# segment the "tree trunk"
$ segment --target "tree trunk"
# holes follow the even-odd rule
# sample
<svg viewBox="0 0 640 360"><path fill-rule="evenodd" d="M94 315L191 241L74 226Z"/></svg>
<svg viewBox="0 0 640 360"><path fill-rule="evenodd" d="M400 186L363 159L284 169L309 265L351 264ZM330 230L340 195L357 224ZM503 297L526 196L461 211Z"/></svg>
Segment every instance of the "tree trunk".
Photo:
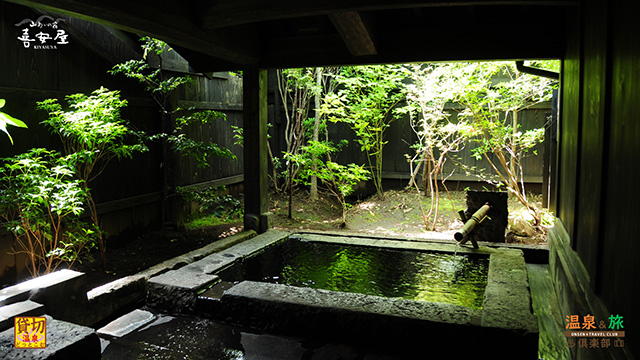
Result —
<svg viewBox="0 0 640 360"><path fill-rule="evenodd" d="M314 97L315 107L315 114L314 127L312 139L316 143L319 139L319 133L320 115L321 117L320 108L320 100L321 92L317 92ZM310 200L317 200L318 198L317 178L314 174L310 179L311 183L310 188ZM317 86L322 86L322 77L323 73L322 68L316 68L316 82ZM316 172L317 170L315 163L315 159L314 157L313 171Z"/></svg>

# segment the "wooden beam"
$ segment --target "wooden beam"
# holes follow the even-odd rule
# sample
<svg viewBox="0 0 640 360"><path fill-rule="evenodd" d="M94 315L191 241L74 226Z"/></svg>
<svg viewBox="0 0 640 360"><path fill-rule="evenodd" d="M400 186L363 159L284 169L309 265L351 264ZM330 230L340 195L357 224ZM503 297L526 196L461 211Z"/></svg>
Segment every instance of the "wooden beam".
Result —
<svg viewBox="0 0 640 360"><path fill-rule="evenodd" d="M244 182L244 174L238 174L240 175L235 175L228 177L206 181L200 183L192 184L184 186L186 188L198 190L205 190L212 187L225 186L240 184Z"/></svg>
<svg viewBox="0 0 640 360"><path fill-rule="evenodd" d="M337 13L329 14L329 16L336 29L347 46L352 55L357 56L372 55L376 55L377 53L376 47L373 38L360 13L355 11L349 11Z"/></svg>
<svg viewBox="0 0 640 360"><path fill-rule="evenodd" d="M112 65L118 64L133 59L141 59L142 57L140 46L130 39L120 30L107 26L75 18L67 15L55 14L39 9L33 9L40 14L54 16L65 20L62 26L71 37L78 40L87 48L106 60Z"/></svg>
<svg viewBox="0 0 640 360"><path fill-rule="evenodd" d="M462 42L472 33L471 29L462 27L450 30L441 36L433 36L433 31L429 29L388 29L380 31L376 39L377 56L353 56L344 46L339 35L311 37L304 41L300 39L293 41L289 38L272 39L269 47L260 63L261 67L303 67L349 65L443 61L472 60L511 60L515 59L562 58L564 51L563 31L553 26L538 28L534 26L525 32L504 32L500 29L488 29L486 37L476 39L470 42ZM416 46L415 39L421 39L421 46ZM530 31L537 31L537 36L529 36ZM317 48L323 49L320 53Z"/></svg>
<svg viewBox="0 0 640 360"><path fill-rule="evenodd" d="M182 100L178 100L178 106L185 109L204 110L230 111L243 111L243 103L227 103L207 101L196 101Z"/></svg>
<svg viewBox="0 0 640 360"><path fill-rule="evenodd" d="M189 12L189 7L179 2L168 1L160 1L148 4L139 2L119 0L115 1L89 0L80 1L76 0L7 0L10 2L62 14L132 32L146 35L161 39L172 45L182 46L233 64L255 64L259 58L251 45L242 43L229 36L222 37L211 31L207 31L197 27Z"/></svg>
<svg viewBox="0 0 640 360"><path fill-rule="evenodd" d="M447 1L437 0L363 0L359 1L339 0L298 0L294 1L288 0L273 0L267 1L245 0L219 0L201 11L201 23L204 28L213 29L240 25L257 22L309 16L328 15L332 13L350 11L368 11L398 9L438 7L467 6L512 5L543 6L580 6L581 0L451 0Z"/></svg>

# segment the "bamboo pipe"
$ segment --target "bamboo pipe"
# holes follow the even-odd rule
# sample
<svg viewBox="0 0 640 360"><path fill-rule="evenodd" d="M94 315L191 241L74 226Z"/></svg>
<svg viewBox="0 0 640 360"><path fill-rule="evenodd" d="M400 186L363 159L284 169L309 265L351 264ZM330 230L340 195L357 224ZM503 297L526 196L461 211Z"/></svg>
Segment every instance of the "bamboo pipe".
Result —
<svg viewBox="0 0 640 360"><path fill-rule="evenodd" d="M462 244L465 242L467 237L476 226L478 224L482 222L491 208L490 204L486 203L472 215L470 219L468 219L464 225L459 231L454 234L454 239Z"/></svg>

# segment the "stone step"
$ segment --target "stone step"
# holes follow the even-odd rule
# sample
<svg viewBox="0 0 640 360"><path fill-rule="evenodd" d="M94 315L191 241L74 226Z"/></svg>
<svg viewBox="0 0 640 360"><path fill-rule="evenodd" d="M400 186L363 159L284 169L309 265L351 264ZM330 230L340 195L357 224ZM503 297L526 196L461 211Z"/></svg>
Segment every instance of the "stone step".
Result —
<svg viewBox="0 0 640 360"><path fill-rule="evenodd" d="M0 331L3 331L13 327L14 325L14 317L19 316L39 316L45 313L45 309L43 305L29 300L25 300L27 301L23 301L0 307Z"/></svg>
<svg viewBox="0 0 640 360"><path fill-rule="evenodd" d="M21 349L15 348L15 336L13 327L9 329L0 332L0 353L3 359L31 359L35 360L48 359L76 359L80 358L89 360L96 359L101 359L101 352L100 339L94 330L90 328L67 322L54 319L51 316L45 315L46 321L46 348L42 349Z"/></svg>
<svg viewBox="0 0 640 360"><path fill-rule="evenodd" d="M176 270L172 270L150 278L147 283L147 295L146 304L153 308L174 313L195 313L197 296L221 280L215 274L237 262L269 246L276 244L289 236L290 232L273 230L267 232L191 263Z"/></svg>
<svg viewBox="0 0 640 360"><path fill-rule="evenodd" d="M174 313L192 313L195 309L197 295L220 280L218 276L202 273L184 270L180 269L167 272L148 280L147 287L148 292L146 302L147 306L160 310L167 311Z"/></svg>
<svg viewBox="0 0 640 360"><path fill-rule="evenodd" d="M216 312L220 311L219 309L220 301L225 291L236 285L232 282L220 281L204 292L197 297L196 302L196 313L203 316L208 317L213 317Z"/></svg>
<svg viewBox="0 0 640 360"><path fill-rule="evenodd" d="M229 289L235 285L235 283L226 281L220 281L204 292L200 294L199 298L203 298L215 300L220 300L222 297L225 291Z"/></svg>
<svg viewBox="0 0 640 360"><path fill-rule="evenodd" d="M83 279L84 274L72 270L64 269L37 277L0 290L0 306L7 305L28 299L36 292L46 292L53 291L60 287L76 290L85 293L84 297L86 298L86 289L79 289L78 283Z"/></svg>
<svg viewBox="0 0 640 360"><path fill-rule="evenodd" d="M98 335L110 338L118 338L126 335L157 319L156 315L148 311L137 309L111 322L105 326L97 330Z"/></svg>
<svg viewBox="0 0 640 360"><path fill-rule="evenodd" d="M29 300L42 304L46 307L47 313L57 319L78 323L82 323L84 310L88 307L88 303L86 291L86 285L84 273L64 269L35 278L0 290L0 306L8 305L22 301Z"/></svg>

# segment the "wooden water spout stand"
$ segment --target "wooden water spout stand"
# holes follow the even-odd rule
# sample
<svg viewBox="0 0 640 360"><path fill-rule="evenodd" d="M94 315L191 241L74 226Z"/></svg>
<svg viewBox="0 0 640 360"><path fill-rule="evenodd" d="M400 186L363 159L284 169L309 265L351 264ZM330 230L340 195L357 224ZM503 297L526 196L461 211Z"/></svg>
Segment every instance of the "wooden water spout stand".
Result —
<svg viewBox="0 0 640 360"><path fill-rule="evenodd" d="M479 248L477 242L471 233L477 226L487 219L492 219L486 215L491 209L491 205L487 203L484 205L472 215L470 219L467 219L463 210L459 212L461 219L465 224L459 231L454 234L454 239L461 245L465 244L469 239L475 249Z"/></svg>

